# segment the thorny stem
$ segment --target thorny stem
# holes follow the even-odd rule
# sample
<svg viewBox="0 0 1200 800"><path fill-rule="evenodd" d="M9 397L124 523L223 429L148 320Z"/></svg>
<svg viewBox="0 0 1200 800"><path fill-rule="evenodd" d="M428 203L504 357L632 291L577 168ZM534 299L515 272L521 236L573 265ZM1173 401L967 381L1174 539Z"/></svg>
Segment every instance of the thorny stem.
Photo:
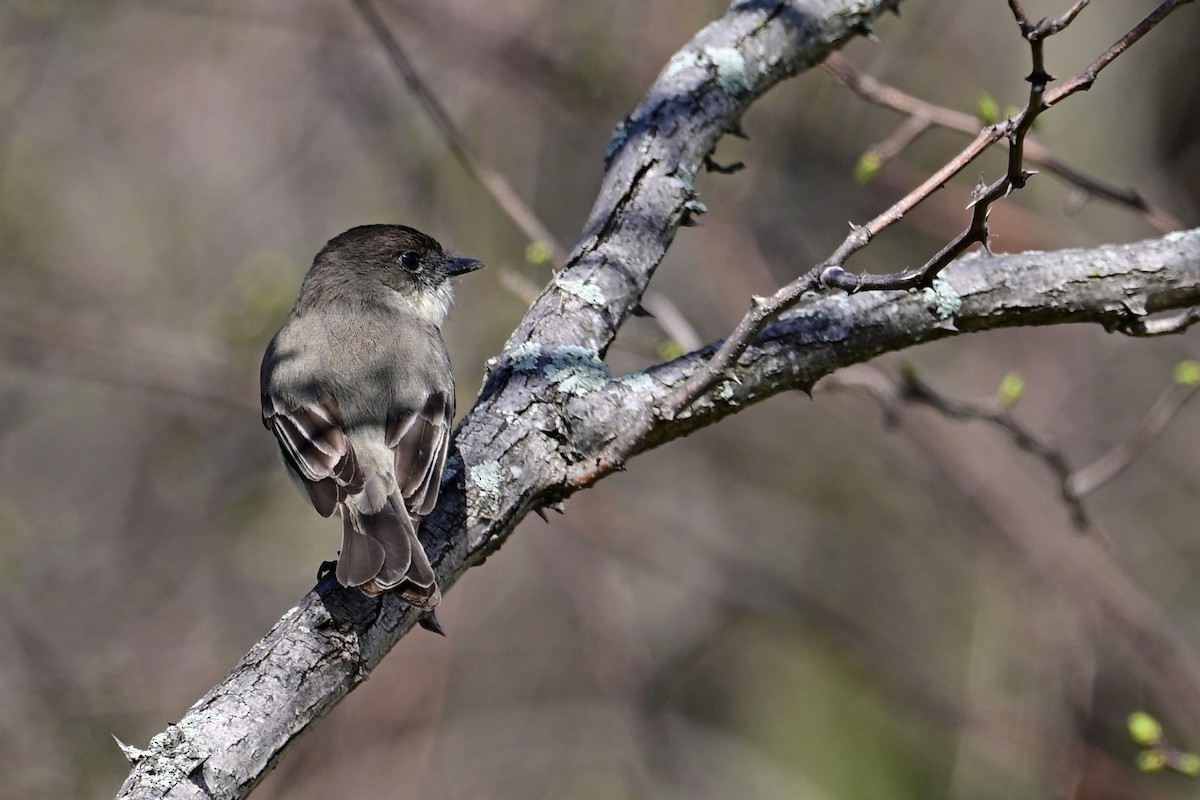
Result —
<svg viewBox="0 0 1200 800"><path fill-rule="evenodd" d="M1058 479L1060 493L1064 503L1069 509L1074 525L1081 531L1089 530L1091 525L1082 502L1082 494L1076 491L1072 483L1073 472L1070 463L1061 450L1044 441L1014 418L1009 408L992 409L975 406L949 398L927 386L914 375L909 374L904 376L900 393L901 398L910 402L924 404L953 419L981 421L991 423L1004 431L1018 448L1031 454L1043 461Z"/></svg>
<svg viewBox="0 0 1200 800"><path fill-rule="evenodd" d="M967 147L913 191L864 226L851 225L851 233L829 257L768 297L752 297L751 307L704 368L694 373L656 414L657 418L678 418L698 398L724 380L738 381L734 370L741 355L770 322L800 302L805 293L830 288L854 292L865 290L905 290L931 286L936 275L975 242L987 243L987 214L992 203L1024 184L1030 175L1023 167L1024 140L1037 116L1072 94L1089 89L1103 69L1173 11L1192 0L1167 0L1082 70L1052 92L1046 92L1046 84L1053 78L1044 70L1043 39L1066 28L1089 2L1078 0L1061 18L1030 24L1018 0L1008 0L1021 33L1030 43L1033 66L1027 79L1032 84L1026 108L1001 122L984 128ZM1006 174L978 192L971 206L973 215L969 226L920 268L891 274L849 273L841 266L881 231L902 219L905 214L939 189L1003 137L1008 139L1010 148ZM569 480L578 487L588 486L604 475L622 468L627 458L635 453L657 420L648 415L615 438L601 456L573 470Z"/></svg>
<svg viewBox="0 0 1200 800"><path fill-rule="evenodd" d="M928 385L909 369L897 380L880 369L867 365L859 365L838 373L838 380L826 385L832 388L864 391L877 399L888 423L893 425L898 419L898 406L904 402L924 405L951 419L981 421L998 427L1011 438L1015 446L1041 460L1056 476L1060 494L1077 528L1085 533L1092 528L1083 503L1085 497L1116 477L1137 460L1138 456L1159 438L1170 422L1200 390L1196 385L1173 383L1164 390L1135 431L1089 465L1075 470L1064 452L1018 420L1010 406L966 402L949 397Z"/></svg>
<svg viewBox="0 0 1200 800"><path fill-rule="evenodd" d="M876 157L880 167L897 156L921 133L934 126L974 136L979 132L980 121L974 115L937 105L906 93L860 72L835 52L821 66L836 80L867 101L908 115L908 120L883 142L871 148L870 153ZM1068 165L1037 139L1032 131L1025 138L1024 154L1026 159L1076 187L1087 197L1096 197L1134 210L1141 214L1149 225L1165 234L1183 227L1182 222L1163 209L1149 202L1136 191L1109 185Z"/></svg>
<svg viewBox="0 0 1200 800"><path fill-rule="evenodd" d="M1009 0L1019 27L1031 46L1030 98L1025 108L1014 116L982 130L966 148L909 194L864 226L852 226L852 231L830 257L767 298L754 298L752 307L710 361L708 368L696 374L676 397L670 413L678 413L728 375L745 349L769 322L799 302L804 293L825 288L837 288L852 292L863 290L902 290L929 286L940 271L975 242L987 243L987 212L990 205L1014 189L1023 186L1029 175L1023 168L1024 139L1038 115L1072 94L1090 88L1099 72L1178 7L1192 0L1167 0L1084 69L1053 92L1045 92L1050 77L1044 67L1043 40L1070 24L1087 3L1078 1L1062 17L1033 25L1026 19L1018 0ZM1002 138L1009 138L1010 148L1007 173L980 192L972 204L972 223L919 269L883 275L847 273L842 266L849 257L866 246L875 235L896 222Z"/></svg>

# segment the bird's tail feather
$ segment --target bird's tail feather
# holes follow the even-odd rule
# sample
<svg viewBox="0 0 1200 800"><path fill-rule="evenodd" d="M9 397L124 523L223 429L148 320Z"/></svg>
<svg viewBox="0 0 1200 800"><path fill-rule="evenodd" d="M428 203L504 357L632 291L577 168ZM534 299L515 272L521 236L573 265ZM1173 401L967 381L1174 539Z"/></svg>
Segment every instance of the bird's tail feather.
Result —
<svg viewBox="0 0 1200 800"><path fill-rule="evenodd" d="M402 502L390 497L381 510L375 513L364 513L347 504L342 506L343 526L343 541L336 574L341 585L357 587L370 597L389 590L396 591L406 602L417 607L431 609L440 602L441 597L431 565L417 537L415 524Z"/></svg>

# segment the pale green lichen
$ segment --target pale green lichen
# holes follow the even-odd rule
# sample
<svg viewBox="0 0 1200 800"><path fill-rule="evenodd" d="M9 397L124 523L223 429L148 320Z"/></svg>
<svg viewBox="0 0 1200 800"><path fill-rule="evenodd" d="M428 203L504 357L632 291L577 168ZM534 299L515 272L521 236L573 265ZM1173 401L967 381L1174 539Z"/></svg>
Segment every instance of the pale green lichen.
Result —
<svg viewBox="0 0 1200 800"><path fill-rule="evenodd" d="M513 350L508 357L513 371L520 373L534 373L540 371L545 374L550 385L562 392L575 396L580 396L604 387L610 382L611 376L609 369L594 350L572 346L549 349L534 343L528 343Z"/></svg>
<svg viewBox="0 0 1200 800"><path fill-rule="evenodd" d="M630 120L626 118L617 125L604 152L604 159L606 163L610 161L623 146L627 140L631 124Z"/></svg>
<svg viewBox="0 0 1200 800"><path fill-rule="evenodd" d="M599 357L595 351L578 347L564 347L553 350L543 368L551 384L556 386L560 391L573 396L581 396L605 387L611 379L609 368Z"/></svg>
<svg viewBox="0 0 1200 800"><path fill-rule="evenodd" d="M711 48L703 52L716 69L718 81L726 92L732 94L739 94L749 90L749 83L746 76L745 58L735 48Z"/></svg>
<svg viewBox="0 0 1200 800"><path fill-rule="evenodd" d="M941 278L935 278L931 287L924 289L923 296L926 302L930 307L937 319L944 321L950 321L961 310L962 298L954 288L946 281Z"/></svg>
<svg viewBox="0 0 1200 800"><path fill-rule="evenodd" d="M661 80L668 80L686 69L700 65L700 54L693 51L679 52L672 57L664 69L661 75Z"/></svg>
<svg viewBox="0 0 1200 800"><path fill-rule="evenodd" d="M717 80L725 92L732 94L739 94L748 91L750 85L746 73L746 64L744 56L737 49L726 47L715 47L693 51L681 52L674 55L663 70L660 80L667 81L689 69L710 67L715 71Z"/></svg>
<svg viewBox="0 0 1200 800"><path fill-rule="evenodd" d="M579 280L556 278L554 284L564 291L595 307L603 307L607 305L607 301L602 291L597 287Z"/></svg>
<svg viewBox="0 0 1200 800"><path fill-rule="evenodd" d="M676 168L673 174L684 186L690 189L694 186L699 167L699 163L680 163Z"/></svg>
<svg viewBox="0 0 1200 800"><path fill-rule="evenodd" d="M503 483L503 467L499 461L493 460L469 467L467 471L468 487L474 490L467 493L468 516L477 519L493 519L500 511Z"/></svg>
<svg viewBox="0 0 1200 800"><path fill-rule="evenodd" d="M640 372L621 376L615 380L622 385L627 387L636 394L641 395L647 395L651 393L655 390L655 380L644 372Z"/></svg>
<svg viewBox="0 0 1200 800"><path fill-rule="evenodd" d="M526 343L514 349L507 357L514 372L535 372L539 367L542 356L542 345L535 343Z"/></svg>
<svg viewBox="0 0 1200 800"><path fill-rule="evenodd" d="M195 772L207 759L207 755L197 749L184 726L199 726L207 722L207 717L202 714L186 718L181 725L172 725L152 738L146 750L138 750L136 763L146 785L159 790L168 790Z"/></svg>

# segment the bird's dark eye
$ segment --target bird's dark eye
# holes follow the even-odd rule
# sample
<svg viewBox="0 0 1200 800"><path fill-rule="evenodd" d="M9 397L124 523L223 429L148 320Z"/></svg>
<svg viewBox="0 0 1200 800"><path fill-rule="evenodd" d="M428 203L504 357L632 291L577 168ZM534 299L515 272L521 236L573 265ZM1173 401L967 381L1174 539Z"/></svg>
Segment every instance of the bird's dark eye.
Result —
<svg viewBox="0 0 1200 800"><path fill-rule="evenodd" d="M401 254L399 259L400 263L406 270L415 271L420 267L420 259L417 253L412 251L406 251Z"/></svg>

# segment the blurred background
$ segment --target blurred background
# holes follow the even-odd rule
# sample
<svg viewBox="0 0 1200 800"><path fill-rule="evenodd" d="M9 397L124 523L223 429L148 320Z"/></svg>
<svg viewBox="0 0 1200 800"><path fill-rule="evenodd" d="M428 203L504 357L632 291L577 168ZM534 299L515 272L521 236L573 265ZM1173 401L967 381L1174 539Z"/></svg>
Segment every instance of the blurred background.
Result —
<svg viewBox="0 0 1200 800"><path fill-rule="evenodd" d="M1200 584L1198 406L1187 405L1136 464L1085 502L1096 530L1076 533L1048 469L991 428L908 408L889 426L872 398L820 385L812 398L787 394L634 461L628 470L567 501L564 516L526 520L504 548L453 588L440 613L448 638L413 632L364 684L283 758L255 797L592 798L1194 797L1197 786L1176 774L1139 775L1124 719L1135 709L1153 713L1179 748L1200 749ZM526 304L521 289L550 279L513 223L460 168L349 2L12 0L0 9L0 775L0 799L87 798L113 795L128 771L112 735L137 747L182 715L305 592L338 545L338 523L319 518L287 481L257 407L257 364L313 255L331 235L365 222L411 223L492 268L462 281L447 331L464 411ZM674 51L727 8L722 2L385 0L380 12L481 159L496 165L566 247L574 242L599 187L605 143ZM848 228L881 212L966 143L959 133L930 131L863 186L853 177L860 156L903 123L815 70L772 91L743 120L749 139L723 141L716 158L746 170L701 177L702 227L683 230L653 283L706 342L728 332L755 292L767 292L833 251ZM1091 328L1045 328L966 336L878 360L888 375L909 364L947 396L988 403L1009 372L1026 382L1016 417L1082 467L1128 437L1169 384L1175 363L1199 356L1196 335L1136 341ZM1187 227L1200 223L1199 74L1200 8L1186 7L1039 124L1038 136L1070 165L1116 186L1132 186ZM911 0L844 56L871 76L968 114L987 96L1001 109L1024 102L1029 55L1002 0ZM1145 218L1041 174L991 216L997 252L1086 246L1158 236ZM850 263L858 270L917 266L965 224L971 186L1003 167L992 153ZM1046 48L1051 73L1070 76L1154 7L1154 2L1095 3ZM673 346L653 320L633 319L607 357L620 373L660 360ZM1068 2L1026 2L1031 18L1063 12Z"/></svg>

